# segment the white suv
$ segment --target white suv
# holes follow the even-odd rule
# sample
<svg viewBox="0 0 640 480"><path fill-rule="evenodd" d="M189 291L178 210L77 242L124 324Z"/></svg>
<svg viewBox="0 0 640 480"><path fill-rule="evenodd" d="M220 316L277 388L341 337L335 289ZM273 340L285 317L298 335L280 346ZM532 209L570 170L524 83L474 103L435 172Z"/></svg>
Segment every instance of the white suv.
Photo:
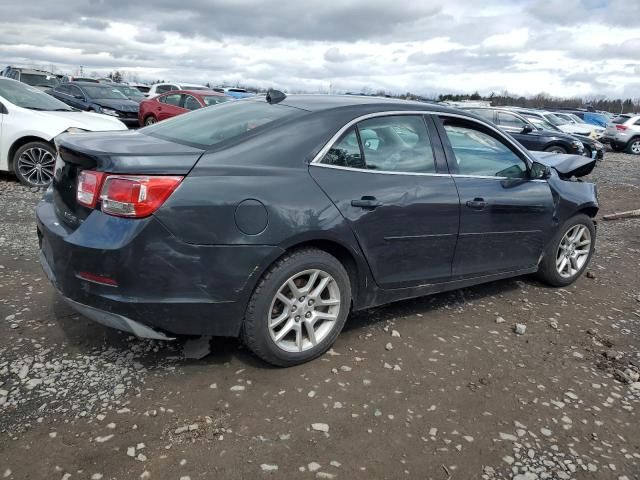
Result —
<svg viewBox="0 0 640 480"><path fill-rule="evenodd" d="M640 114L623 114L614 118L607 125L604 135L603 140L609 143L614 151L625 151L632 154L640 155Z"/></svg>
<svg viewBox="0 0 640 480"><path fill-rule="evenodd" d="M151 86L150 90L144 95L149 98L153 98L159 95L170 91L183 90L210 90L210 88L202 85L183 83L159 83Z"/></svg>

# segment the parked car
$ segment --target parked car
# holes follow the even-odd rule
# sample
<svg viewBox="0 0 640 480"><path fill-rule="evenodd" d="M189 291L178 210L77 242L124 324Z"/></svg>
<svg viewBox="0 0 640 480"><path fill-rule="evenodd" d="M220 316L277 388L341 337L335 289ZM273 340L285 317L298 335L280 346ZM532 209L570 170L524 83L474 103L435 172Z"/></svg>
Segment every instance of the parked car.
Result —
<svg viewBox="0 0 640 480"><path fill-rule="evenodd" d="M131 100L135 101L139 104L146 99L145 95L141 91L134 87L127 84L119 83L113 83L109 86L117 90Z"/></svg>
<svg viewBox="0 0 640 480"><path fill-rule="evenodd" d="M569 123L572 123L591 130L591 132L588 136L595 138L601 138L604 133L605 128L599 125L593 125L586 122L579 116L573 112L562 111L564 112L553 112L555 116Z"/></svg>
<svg viewBox="0 0 640 480"><path fill-rule="evenodd" d="M139 103L129 99L116 88L112 85L84 82L69 82L64 83L49 91L52 96L71 106L80 110L91 111L115 117L117 118L128 126L138 126L138 117Z"/></svg>
<svg viewBox="0 0 640 480"><path fill-rule="evenodd" d="M604 160L604 145L600 142L590 137L575 134L571 136L579 141L583 144L584 150L583 155L598 160ZM545 130L559 133L563 133L561 130L538 117L523 115L528 120L539 130Z"/></svg>
<svg viewBox="0 0 640 480"><path fill-rule="evenodd" d="M528 119L516 112L508 109L493 107L472 107L464 110L474 113L498 126L508 133L529 150L534 151L543 151L557 153L582 155L584 151L583 143L570 135L559 131L552 131L543 129L539 129Z"/></svg>
<svg viewBox="0 0 640 480"><path fill-rule="evenodd" d="M211 90L222 93L236 99L245 98L250 97L255 95L255 94L245 89L237 87L216 87Z"/></svg>
<svg viewBox="0 0 640 480"><path fill-rule="evenodd" d="M52 140L62 132L75 133L90 131L100 131L123 130L127 127L115 118L75 111L66 105L36 88L12 79L0 78L0 170L14 173L22 184L32 187L46 187L50 182L53 175L56 153Z"/></svg>
<svg viewBox="0 0 640 480"><path fill-rule="evenodd" d="M31 86L44 90L57 86L60 82L56 75L46 71L41 70L7 66L2 72L0 76L16 80Z"/></svg>
<svg viewBox="0 0 640 480"><path fill-rule="evenodd" d="M150 87L149 85L139 83L135 83L129 82L129 84L128 85L137 89L146 96L149 93Z"/></svg>
<svg viewBox="0 0 640 480"><path fill-rule="evenodd" d="M161 94L166 93L170 91L187 90L207 90L207 91L211 90L210 88L202 85L193 84L185 83L160 83L151 85L147 95L148 98L152 98Z"/></svg>
<svg viewBox="0 0 640 480"><path fill-rule="evenodd" d="M36 209L43 269L70 305L90 319L140 336L166 340L180 334L239 336L257 356L276 365L287 366L311 360L328 350L339 334L350 312L404 299L530 273L557 287L571 284L583 273L593 252L596 232L592 221L599 208L594 184L567 180L591 170L596 161L582 156L530 152L490 123L458 110L423 103L373 97L290 95L272 91L267 95L205 108L133 132L59 137L59 175Z"/></svg>
<svg viewBox="0 0 640 480"><path fill-rule="evenodd" d="M564 132L570 134L578 134L588 136L592 133L592 127L585 125L578 125L561 119L552 112L532 109L528 109L516 107L508 107L512 110L522 114L528 114L531 116L536 116L545 120Z"/></svg>
<svg viewBox="0 0 640 480"><path fill-rule="evenodd" d="M632 154L640 155L640 114L622 114L612 119L607 126L603 139L609 143L614 151L625 151Z"/></svg>
<svg viewBox="0 0 640 480"><path fill-rule="evenodd" d="M141 102L138 117L140 126L150 125L163 120L195 110L205 107L222 103L231 100L231 98L218 92L206 90L177 90Z"/></svg>
<svg viewBox="0 0 640 480"><path fill-rule="evenodd" d="M75 76L70 76L66 75L62 77L61 83L74 82L81 82L96 83L100 83L97 79L89 77Z"/></svg>

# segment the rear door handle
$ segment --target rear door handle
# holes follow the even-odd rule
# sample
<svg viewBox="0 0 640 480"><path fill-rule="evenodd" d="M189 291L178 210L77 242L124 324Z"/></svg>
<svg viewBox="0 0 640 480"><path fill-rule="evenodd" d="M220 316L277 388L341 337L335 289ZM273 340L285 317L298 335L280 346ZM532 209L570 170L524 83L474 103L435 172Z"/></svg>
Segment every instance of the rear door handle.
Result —
<svg viewBox="0 0 640 480"><path fill-rule="evenodd" d="M490 203L486 201L482 198L475 198L474 200L466 202L467 207L477 210L482 210L486 208L489 204Z"/></svg>
<svg viewBox="0 0 640 480"><path fill-rule="evenodd" d="M369 209L374 209L378 207L382 206L382 202L378 201L375 197L371 196L364 196L358 200L351 200L351 206L360 208Z"/></svg>

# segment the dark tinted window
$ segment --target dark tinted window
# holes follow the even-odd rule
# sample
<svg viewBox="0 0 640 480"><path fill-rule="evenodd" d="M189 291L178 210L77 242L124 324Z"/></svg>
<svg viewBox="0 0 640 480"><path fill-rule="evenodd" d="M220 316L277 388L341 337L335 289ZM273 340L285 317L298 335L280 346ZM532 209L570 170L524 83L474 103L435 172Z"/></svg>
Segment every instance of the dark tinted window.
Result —
<svg viewBox="0 0 640 480"><path fill-rule="evenodd" d="M361 152L355 127L351 127L330 149L322 160L322 163L338 166L345 167L364 169L365 166Z"/></svg>
<svg viewBox="0 0 640 480"><path fill-rule="evenodd" d="M627 122L627 121L631 119L631 116L627 115L619 115L611 120L612 123L617 124L623 124Z"/></svg>
<svg viewBox="0 0 640 480"><path fill-rule="evenodd" d="M525 178L527 170L525 162L504 142L492 133L470 122L460 121L455 119L443 118L443 124L450 144L453 150L457 164L458 174L462 175L506 177L511 178Z"/></svg>
<svg viewBox="0 0 640 480"><path fill-rule="evenodd" d="M160 97L158 100L159 102L174 106L180 106L181 101L182 97L182 94L171 94Z"/></svg>
<svg viewBox="0 0 640 480"><path fill-rule="evenodd" d="M69 94L70 90L70 85L64 84L56 88L55 90L60 93Z"/></svg>
<svg viewBox="0 0 640 480"><path fill-rule="evenodd" d="M71 85L69 87L69 91L68 93L73 96L82 96L84 99L84 95L83 93L78 87Z"/></svg>
<svg viewBox="0 0 640 480"><path fill-rule="evenodd" d="M190 110L196 110L202 107L200 104L197 99L190 95L186 95L184 101L184 108Z"/></svg>
<svg viewBox="0 0 640 480"><path fill-rule="evenodd" d="M521 130L527 123L527 122L513 114L505 112L498 112L497 120L498 118L497 124L502 127L512 128Z"/></svg>
<svg viewBox="0 0 640 480"><path fill-rule="evenodd" d="M228 102L208 108L204 108L187 115L178 116L142 129L139 132L160 137L171 141L182 142L203 147L208 147L232 138L240 136L249 131L280 120L292 118L307 113L303 110L283 105L271 105L264 101Z"/></svg>
<svg viewBox="0 0 640 480"><path fill-rule="evenodd" d="M487 108L482 109L478 108L480 109L468 109L468 111L481 117L486 120L493 123L494 121L494 111L490 109L485 109Z"/></svg>

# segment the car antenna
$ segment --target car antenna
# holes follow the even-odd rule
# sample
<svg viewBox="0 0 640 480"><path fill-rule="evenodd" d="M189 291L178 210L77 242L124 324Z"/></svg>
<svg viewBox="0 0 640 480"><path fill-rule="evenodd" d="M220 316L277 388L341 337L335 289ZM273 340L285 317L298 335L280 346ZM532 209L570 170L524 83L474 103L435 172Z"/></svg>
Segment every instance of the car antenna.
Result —
<svg viewBox="0 0 640 480"><path fill-rule="evenodd" d="M270 104L275 104L279 103L285 99L286 98L286 94L278 90L273 89L269 89L266 95L266 101Z"/></svg>

